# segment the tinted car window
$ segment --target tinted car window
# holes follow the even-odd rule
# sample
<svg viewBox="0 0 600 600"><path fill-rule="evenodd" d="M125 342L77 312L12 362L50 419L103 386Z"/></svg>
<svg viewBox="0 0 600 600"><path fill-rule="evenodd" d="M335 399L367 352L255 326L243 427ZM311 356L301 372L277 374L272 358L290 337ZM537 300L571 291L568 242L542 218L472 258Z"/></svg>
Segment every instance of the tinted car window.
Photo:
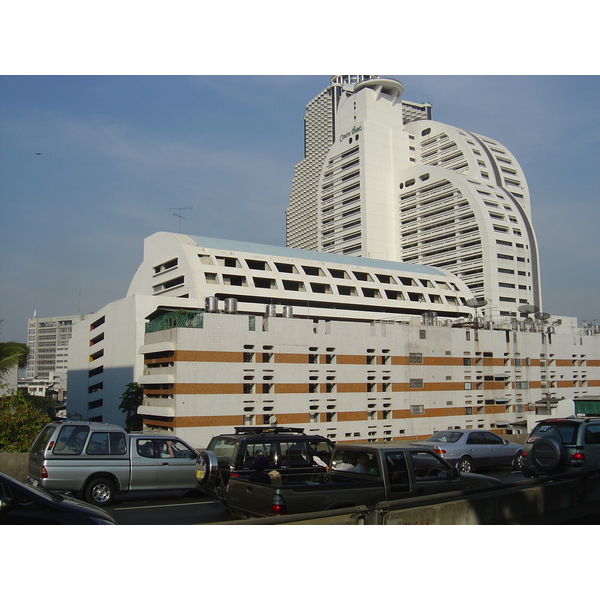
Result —
<svg viewBox="0 0 600 600"><path fill-rule="evenodd" d="M450 443L454 443L463 437L464 434L460 432L446 431L435 434L426 440L427 442Z"/></svg>
<svg viewBox="0 0 600 600"><path fill-rule="evenodd" d="M213 451L218 459L226 458L233 461L236 454L237 442L232 440L227 439L213 438L209 444L208 449L209 450Z"/></svg>
<svg viewBox="0 0 600 600"><path fill-rule="evenodd" d="M152 440L144 439L138 439L136 444L137 448L137 452L140 456L148 458L155 458L156 456L155 448Z"/></svg>
<svg viewBox="0 0 600 600"><path fill-rule="evenodd" d="M243 460L243 465L248 468L252 466L256 457L260 455L263 455L267 457L269 461L269 465L274 467L275 465L276 446L274 442L259 441L261 442L247 442Z"/></svg>
<svg viewBox="0 0 600 600"><path fill-rule="evenodd" d="M89 432L89 426L64 425L60 432L59 437L53 449L53 454L78 455L82 453L85 441Z"/></svg>
<svg viewBox="0 0 600 600"><path fill-rule="evenodd" d="M126 445L125 434L118 432L94 432L91 436L86 450L86 454L96 455L100 454L107 455L121 455L125 454L127 449Z"/></svg>
<svg viewBox="0 0 600 600"><path fill-rule="evenodd" d="M416 451L412 451L410 452L416 480L450 479L451 472L449 467L434 455L426 452Z"/></svg>
<svg viewBox="0 0 600 600"><path fill-rule="evenodd" d="M477 432L473 432L475 433L470 433L468 436L467 443L470 444L480 444L484 443L481 433Z"/></svg>
<svg viewBox="0 0 600 600"><path fill-rule="evenodd" d="M47 425L42 431L36 439L31 449L32 452L42 452L45 448L57 426L51 425Z"/></svg>
<svg viewBox="0 0 600 600"><path fill-rule="evenodd" d="M585 444L600 444L600 424L597 425L588 425L585 432Z"/></svg>
<svg viewBox="0 0 600 600"><path fill-rule="evenodd" d="M317 456L326 463L328 463L331 456L332 446L328 443L324 441L310 441L309 444L313 456Z"/></svg>
<svg viewBox="0 0 600 600"><path fill-rule="evenodd" d="M282 465L301 466L309 464L307 442L294 441L288 442L280 442L280 449L281 453L280 462Z"/></svg>
<svg viewBox="0 0 600 600"><path fill-rule="evenodd" d="M503 439L498 436L490 432L482 432L482 436L485 444L490 444L503 445Z"/></svg>
<svg viewBox="0 0 600 600"><path fill-rule="evenodd" d="M404 454L405 453L391 452L385 454L385 466L387 470L390 484L390 488L392 492L410 491L410 483L406 461Z"/></svg>
<svg viewBox="0 0 600 600"><path fill-rule="evenodd" d="M578 425L579 424L567 421L562 422L546 423L541 423L536 426L532 432L531 437L545 437L547 436L554 437L560 440L565 444L575 444L577 435Z"/></svg>

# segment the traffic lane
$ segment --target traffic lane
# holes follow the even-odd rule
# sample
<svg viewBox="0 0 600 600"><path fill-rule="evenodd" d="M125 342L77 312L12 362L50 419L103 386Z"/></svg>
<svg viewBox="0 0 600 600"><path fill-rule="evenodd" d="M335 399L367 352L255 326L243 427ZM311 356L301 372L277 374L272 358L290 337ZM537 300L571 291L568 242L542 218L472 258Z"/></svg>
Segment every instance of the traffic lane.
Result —
<svg viewBox="0 0 600 600"><path fill-rule="evenodd" d="M160 492L130 493L126 495L117 496L114 504L105 509L117 520L118 525L188 525L223 522L233 520L223 503L206 496L180 491L172 491L170 492Z"/></svg>
<svg viewBox="0 0 600 600"><path fill-rule="evenodd" d="M128 525L185 525L215 523L235 520L229 513L222 502L200 494L181 491L164 491L160 492L134 492L124 495L117 496L114 504L106 508L115 518L119 524ZM486 470L481 473L497 478L503 483L510 483L524 479L522 472L505 469Z"/></svg>

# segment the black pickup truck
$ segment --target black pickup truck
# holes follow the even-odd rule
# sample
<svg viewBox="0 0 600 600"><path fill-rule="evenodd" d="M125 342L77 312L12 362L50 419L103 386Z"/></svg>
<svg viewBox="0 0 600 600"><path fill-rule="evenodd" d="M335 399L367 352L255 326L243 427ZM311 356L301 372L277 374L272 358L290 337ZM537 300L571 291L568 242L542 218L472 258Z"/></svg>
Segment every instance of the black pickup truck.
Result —
<svg viewBox="0 0 600 600"><path fill-rule="evenodd" d="M379 502L441 493L499 484L500 480L482 475L459 472L431 449L382 443L356 444L336 444L327 473L301 475L284 473L275 475L270 484L256 482L242 478L233 478L229 480L226 503L232 515L238 518L267 516L313 512L362 505L373 505Z"/></svg>

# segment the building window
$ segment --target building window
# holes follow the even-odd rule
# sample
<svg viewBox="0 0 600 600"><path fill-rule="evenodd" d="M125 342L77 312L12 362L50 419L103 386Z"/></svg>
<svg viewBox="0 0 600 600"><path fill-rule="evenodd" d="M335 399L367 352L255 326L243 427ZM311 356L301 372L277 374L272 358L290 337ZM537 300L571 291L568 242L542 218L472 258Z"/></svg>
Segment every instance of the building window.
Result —
<svg viewBox="0 0 600 600"><path fill-rule="evenodd" d="M422 353L409 353L409 363L412 364L423 364L423 357Z"/></svg>
<svg viewBox="0 0 600 600"><path fill-rule="evenodd" d="M410 414L415 415L423 415L424 413L424 405L411 405L410 408Z"/></svg>
<svg viewBox="0 0 600 600"><path fill-rule="evenodd" d="M413 379L411 378L409 383L409 387L412 389L423 389L424 387L424 380L422 379Z"/></svg>

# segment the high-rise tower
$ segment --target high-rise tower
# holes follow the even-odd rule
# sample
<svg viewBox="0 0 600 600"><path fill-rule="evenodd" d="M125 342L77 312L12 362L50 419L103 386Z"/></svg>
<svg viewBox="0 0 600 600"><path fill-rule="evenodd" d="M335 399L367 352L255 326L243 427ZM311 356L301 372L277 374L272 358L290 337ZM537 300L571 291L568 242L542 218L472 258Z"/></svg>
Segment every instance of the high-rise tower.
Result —
<svg viewBox="0 0 600 600"><path fill-rule="evenodd" d="M531 221L530 199L525 177L515 157L500 143L492 139L431 120L431 105L402 102L403 85L396 80L369 76L337 77L331 79L331 85L308 104L305 120L305 157L296 167L287 215L287 246L441 267L461 277L478 298L487 301L488 318L517 317L519 306L525 304L541 307L541 297L537 245Z"/></svg>

